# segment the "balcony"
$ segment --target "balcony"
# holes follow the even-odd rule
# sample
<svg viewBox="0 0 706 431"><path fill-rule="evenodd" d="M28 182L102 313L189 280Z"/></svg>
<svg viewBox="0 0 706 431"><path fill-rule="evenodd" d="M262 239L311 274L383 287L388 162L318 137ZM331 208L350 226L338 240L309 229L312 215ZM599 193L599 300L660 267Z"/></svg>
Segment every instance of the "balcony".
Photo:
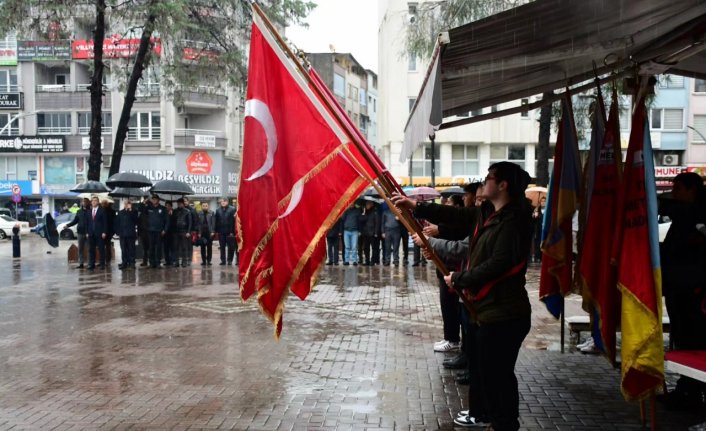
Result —
<svg viewBox="0 0 706 431"><path fill-rule="evenodd" d="M151 128L147 127L132 127L128 130L127 139L129 141L159 141L161 138L161 132L160 127L155 127Z"/></svg>
<svg viewBox="0 0 706 431"><path fill-rule="evenodd" d="M181 87L176 90L176 98L181 104L184 113L193 113L197 114L201 113L205 110L211 110L225 108L228 99L225 90L218 87L206 86L196 86L194 87Z"/></svg>
<svg viewBox="0 0 706 431"><path fill-rule="evenodd" d="M43 92L49 92L53 93L62 92L70 92L71 88L70 84L38 84L36 87L36 92L40 93Z"/></svg>
<svg viewBox="0 0 706 431"><path fill-rule="evenodd" d="M89 135L90 131L90 127L79 127L78 130L78 134L86 136ZM109 135L112 134L112 127L110 126L102 126L101 129L101 134L105 135Z"/></svg>
<svg viewBox="0 0 706 431"><path fill-rule="evenodd" d="M69 109L80 111L91 111L91 106L90 99L91 95L89 91L70 91L66 85L38 85L35 97L36 109L44 111L52 111ZM107 90L102 99L103 106L111 106L111 93ZM51 87L58 87L52 91L47 89ZM39 91L40 86L44 88L44 91ZM57 88L62 86L62 90Z"/></svg>
<svg viewBox="0 0 706 431"><path fill-rule="evenodd" d="M175 129L174 138L174 143L175 147L186 148L210 148L225 149L227 145L227 141L224 132L216 130L196 129Z"/></svg>
<svg viewBox="0 0 706 431"><path fill-rule="evenodd" d="M136 91L136 97L140 99L147 99L154 98L158 99L161 93L160 88L160 83L142 83L138 85Z"/></svg>
<svg viewBox="0 0 706 431"><path fill-rule="evenodd" d="M38 127L36 132L40 135L67 135L71 134L71 127L69 126L67 127Z"/></svg>

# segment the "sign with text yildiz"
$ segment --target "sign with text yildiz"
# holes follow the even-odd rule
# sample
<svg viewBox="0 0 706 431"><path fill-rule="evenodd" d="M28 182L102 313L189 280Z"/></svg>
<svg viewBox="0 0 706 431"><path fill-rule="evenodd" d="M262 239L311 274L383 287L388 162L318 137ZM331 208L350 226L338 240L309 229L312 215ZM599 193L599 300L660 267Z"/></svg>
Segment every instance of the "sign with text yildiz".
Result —
<svg viewBox="0 0 706 431"><path fill-rule="evenodd" d="M2 136L0 139L0 153L5 152L22 152L45 153L57 153L64 152L66 148L65 140L65 136L24 136L8 137Z"/></svg>
<svg viewBox="0 0 706 431"><path fill-rule="evenodd" d="M23 109L23 101L22 94L16 92L14 93L0 93L0 110L19 110Z"/></svg>
<svg viewBox="0 0 706 431"><path fill-rule="evenodd" d="M183 182L189 185L194 191L196 196L205 196L209 195L220 196L222 192L221 181L221 175L180 174L176 174L174 170L132 170L131 172L141 173L154 182L164 180L174 180Z"/></svg>
<svg viewBox="0 0 706 431"><path fill-rule="evenodd" d="M103 49L104 58L128 58L133 57L137 53L141 39L124 39L116 35L104 40ZM71 49L73 59L92 59L94 56L94 43L92 39L85 40L84 39L72 40ZM158 57L161 53L161 42L159 38L152 38L151 41L153 45L153 51Z"/></svg>
<svg viewBox="0 0 706 431"><path fill-rule="evenodd" d="M19 189L19 194L27 196L32 194L32 181L24 180L14 180L10 181L0 181L0 196L7 197L12 195L14 190Z"/></svg>
<svg viewBox="0 0 706 431"><path fill-rule="evenodd" d="M71 59L71 40L50 40L45 41L17 41L17 60L21 62L26 61L59 61Z"/></svg>
<svg viewBox="0 0 706 431"><path fill-rule="evenodd" d="M203 135L196 134L194 137L194 147L211 148L216 148L216 137L212 135Z"/></svg>

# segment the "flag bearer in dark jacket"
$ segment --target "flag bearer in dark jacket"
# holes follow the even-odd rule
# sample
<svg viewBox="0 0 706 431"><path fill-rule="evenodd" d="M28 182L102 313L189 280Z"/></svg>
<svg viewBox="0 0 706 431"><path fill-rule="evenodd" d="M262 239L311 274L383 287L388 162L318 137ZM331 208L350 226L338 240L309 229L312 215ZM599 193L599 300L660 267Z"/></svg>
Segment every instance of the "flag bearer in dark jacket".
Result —
<svg viewBox="0 0 706 431"><path fill-rule="evenodd" d="M362 248L365 259L362 265L370 266L371 264L370 255L373 239L378 237L378 233L380 230L380 221L377 209L372 201L366 201L362 214L361 232Z"/></svg>
<svg viewBox="0 0 706 431"><path fill-rule="evenodd" d="M91 208L88 213L87 234L89 249L89 264L88 269L91 270L95 269L96 259L96 247L100 255L100 268L104 269L106 265L105 241L107 237L108 228L106 214L99 204L99 198L93 197L91 201Z"/></svg>
<svg viewBox="0 0 706 431"><path fill-rule="evenodd" d="M339 243L342 237L343 233L343 219L341 216L337 221L331 229L327 233L327 248L328 258L327 265L338 265L339 261L339 256L340 250Z"/></svg>
<svg viewBox="0 0 706 431"><path fill-rule="evenodd" d="M88 212L91 205L89 198L84 198L80 208L76 213L74 219L65 227L68 228L77 225L78 252L79 258L79 264L77 268L80 269L84 268L84 262L85 258L84 254L84 250L86 246L87 239L88 219Z"/></svg>
<svg viewBox="0 0 706 431"><path fill-rule="evenodd" d="M227 264L232 265L234 260L235 252L235 208L230 206L227 198L223 198L220 203L220 207L215 211L215 227L218 234L220 253L220 265L226 265L226 248L227 250Z"/></svg>
<svg viewBox="0 0 706 431"><path fill-rule="evenodd" d="M117 267L121 269L135 268L135 245L137 233L137 226L139 221L138 212L133 209L132 202L127 200L123 209L119 211L115 219L114 231L119 236L122 259L122 263Z"/></svg>
<svg viewBox="0 0 706 431"><path fill-rule="evenodd" d="M531 308L525 286L525 276L531 239L531 206L523 194L530 179L528 174L518 166L509 162L499 162L490 166L484 184L483 195L493 206L493 212L485 217L480 207L462 208L420 203L403 196L394 195L392 199L400 208L414 209L415 216L437 223L453 223L466 222L478 227L465 241L448 241L430 238L430 244L442 258L456 256L461 244L465 244L467 260L465 270L455 271L445 277L448 287L461 289L470 297L475 329L475 347L477 366L476 381L470 381L475 401L469 401L470 410L456 418L453 422L464 427L487 425L497 431L515 431L519 429L519 395L514 369L520 347L530 328Z"/></svg>
<svg viewBox="0 0 706 431"><path fill-rule="evenodd" d="M191 211L185 207L185 200L181 198L177 200L177 208L174 212L173 220L174 222L174 231L176 246L176 265L178 265L181 260L181 266L184 267L191 264L192 248L191 238L192 224L194 224L192 221Z"/></svg>
<svg viewBox="0 0 706 431"><path fill-rule="evenodd" d="M213 237L215 234L215 221L213 213L209 209L208 203L201 203L202 211L198 212L198 230L200 238L202 266L206 265L211 266Z"/></svg>
<svg viewBox="0 0 706 431"><path fill-rule="evenodd" d="M147 266L149 257L150 245L149 240L148 217L147 209L151 206L151 202L149 198L145 197L142 203L136 205L138 212L138 231L139 241L142 248L142 262L140 266Z"/></svg>
<svg viewBox="0 0 706 431"><path fill-rule="evenodd" d="M159 203L159 196L153 195L151 199L151 204L146 207L147 219L147 226L149 237L150 250L149 255L150 266L157 269L160 265L160 252L162 245L162 241L167 231L169 222L167 209Z"/></svg>

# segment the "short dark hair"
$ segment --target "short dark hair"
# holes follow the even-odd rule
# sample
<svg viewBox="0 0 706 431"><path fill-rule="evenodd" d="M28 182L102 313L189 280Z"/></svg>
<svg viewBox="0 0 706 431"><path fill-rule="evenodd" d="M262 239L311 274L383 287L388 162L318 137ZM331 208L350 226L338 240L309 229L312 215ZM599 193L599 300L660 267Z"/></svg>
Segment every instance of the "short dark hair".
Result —
<svg viewBox="0 0 706 431"><path fill-rule="evenodd" d="M449 199L451 200L454 206L456 206L463 207L464 205L463 198L459 195L453 194L455 195L451 195Z"/></svg>
<svg viewBox="0 0 706 431"><path fill-rule="evenodd" d="M177 203L182 203L182 205L185 201L184 198L179 198L178 200L177 198Z"/></svg>
<svg viewBox="0 0 706 431"><path fill-rule="evenodd" d="M688 189L690 190L695 189L700 193L704 185L704 180L697 173L693 172L682 172L675 177L673 181L675 183L680 183Z"/></svg>
<svg viewBox="0 0 706 431"><path fill-rule="evenodd" d="M468 184L467 184L463 187L463 191L466 193L470 193L476 196L477 192L477 191L481 184L480 182L473 182Z"/></svg>
<svg viewBox="0 0 706 431"><path fill-rule="evenodd" d="M517 164L511 162L503 161L504 162L493 163L488 169L488 171L494 171L494 174L496 183L504 181L508 183L508 193L511 199L516 200L514 199L524 198L524 193L531 180L531 178L529 174Z"/></svg>

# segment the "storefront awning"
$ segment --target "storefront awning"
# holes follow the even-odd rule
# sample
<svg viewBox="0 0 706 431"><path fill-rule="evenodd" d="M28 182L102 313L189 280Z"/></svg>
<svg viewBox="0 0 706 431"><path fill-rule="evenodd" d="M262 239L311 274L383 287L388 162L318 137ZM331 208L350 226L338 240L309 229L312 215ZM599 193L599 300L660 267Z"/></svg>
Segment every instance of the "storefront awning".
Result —
<svg viewBox="0 0 706 431"><path fill-rule="evenodd" d="M597 74L623 73L637 69L642 74L670 73L706 79L706 3L700 0L537 0L527 4L451 30L440 37L440 52L430 66L416 105L405 128L405 142L401 159L408 158L421 141L417 140L431 125L439 129L438 119L428 119L420 113L433 113L440 109L444 118L575 85L591 79Z"/></svg>

